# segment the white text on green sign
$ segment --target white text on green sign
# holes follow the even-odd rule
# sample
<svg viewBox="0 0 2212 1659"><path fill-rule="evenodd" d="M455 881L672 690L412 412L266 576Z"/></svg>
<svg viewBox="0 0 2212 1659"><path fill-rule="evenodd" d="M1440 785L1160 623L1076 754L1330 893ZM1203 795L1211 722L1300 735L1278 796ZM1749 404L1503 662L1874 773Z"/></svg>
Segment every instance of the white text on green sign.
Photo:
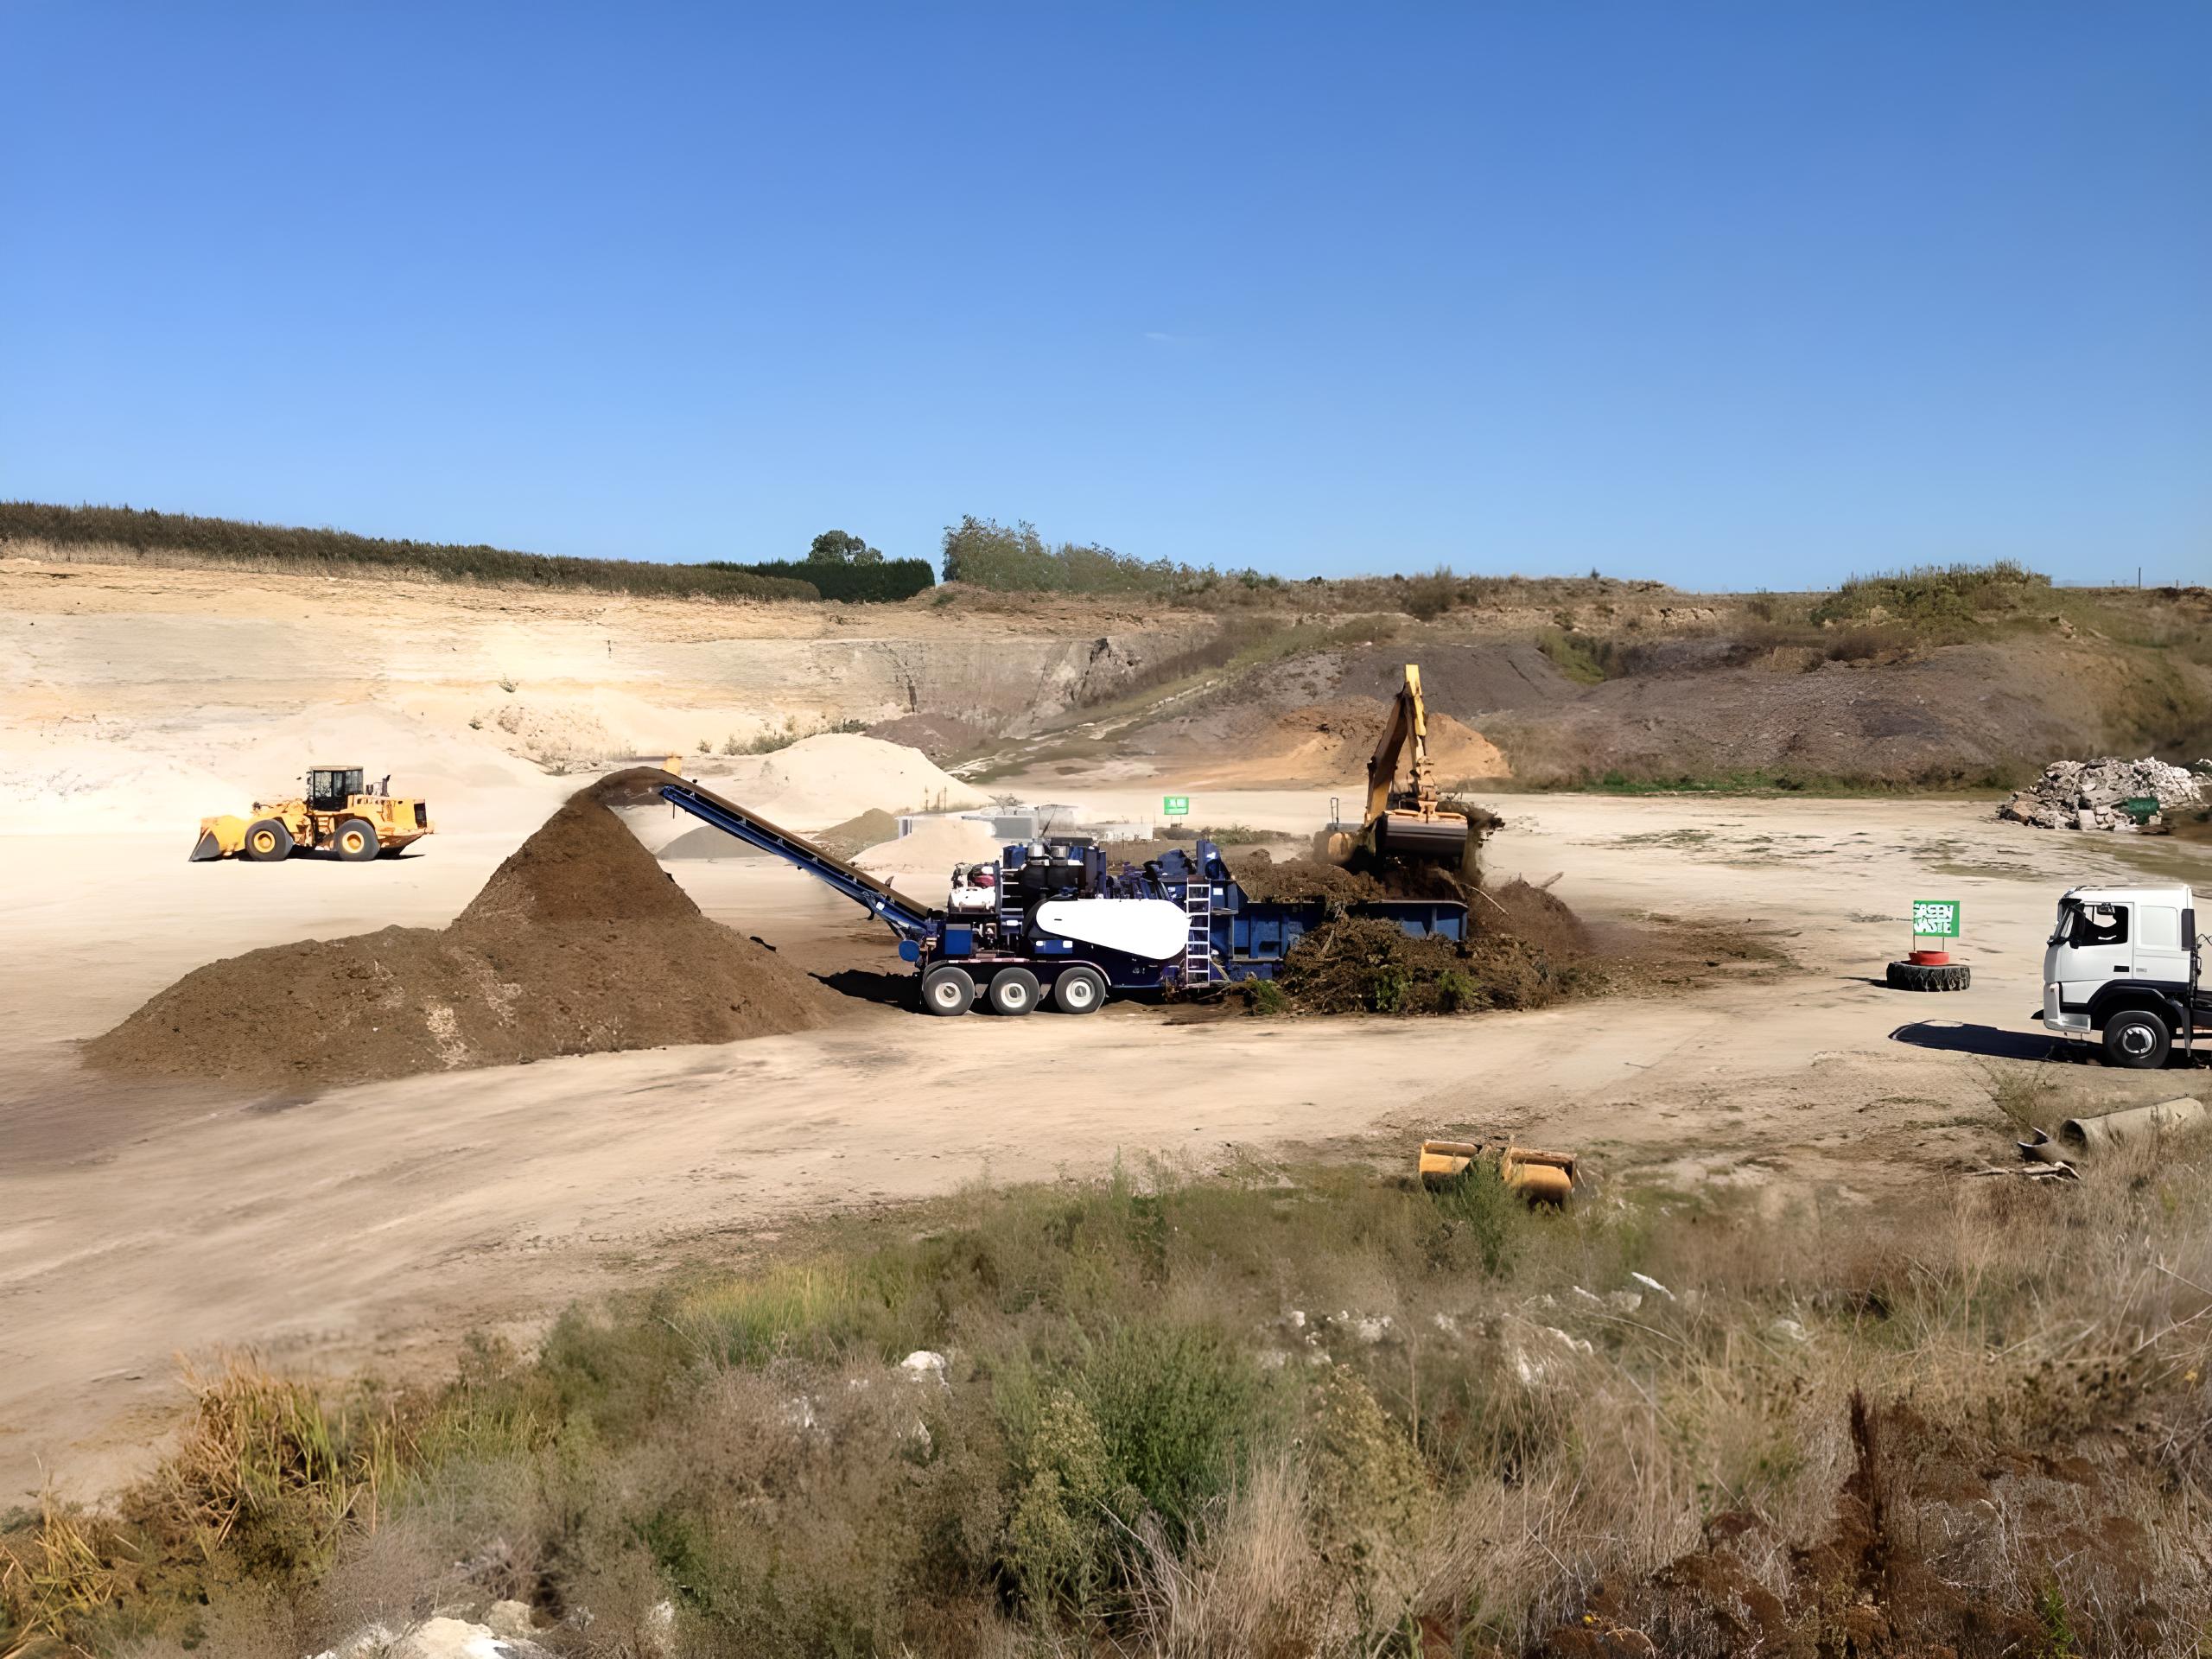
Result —
<svg viewBox="0 0 2212 1659"><path fill-rule="evenodd" d="M1163 812L1169 817L1185 817L1190 810L1190 798L1180 796L1167 796L1163 798Z"/></svg>
<svg viewBox="0 0 2212 1659"><path fill-rule="evenodd" d="M1912 930L1915 937L1956 938L1960 935L1961 906L1957 900L1914 900L1912 904Z"/></svg>

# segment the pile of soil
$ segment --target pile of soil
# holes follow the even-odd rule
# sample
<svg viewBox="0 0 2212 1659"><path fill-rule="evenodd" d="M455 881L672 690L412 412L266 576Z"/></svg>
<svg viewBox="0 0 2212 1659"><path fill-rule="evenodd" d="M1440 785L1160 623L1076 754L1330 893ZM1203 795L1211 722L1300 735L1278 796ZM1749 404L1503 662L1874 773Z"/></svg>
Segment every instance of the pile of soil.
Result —
<svg viewBox="0 0 2212 1659"><path fill-rule="evenodd" d="M90 1064L113 1071L313 1088L559 1055L729 1040L824 1026L843 1001L768 949L706 918L607 805L665 775L643 769L617 774L577 793L500 866L454 924L442 930L390 928L362 936L273 946L194 969L85 1048Z"/></svg>
<svg viewBox="0 0 2212 1659"><path fill-rule="evenodd" d="M1847 1409L1853 1462L1827 1534L1808 1548L1791 1548L1761 1516L1728 1510L1705 1522L1705 1544L1641 1582L1598 1584L1575 1622L1556 1630L1533 1650L1543 1659L1638 1659L1654 1653L1925 1655L2152 1653L2169 1650L2179 1611L2152 1599L2157 1541L2126 1510L2125 1484L2156 1484L2168 1477L2113 1446L2085 1457L2078 1446L1988 1446L1933 1426L1904 1403L1876 1407L1854 1393ZM1980 1590L1992 1579L2015 1587L2011 1596Z"/></svg>

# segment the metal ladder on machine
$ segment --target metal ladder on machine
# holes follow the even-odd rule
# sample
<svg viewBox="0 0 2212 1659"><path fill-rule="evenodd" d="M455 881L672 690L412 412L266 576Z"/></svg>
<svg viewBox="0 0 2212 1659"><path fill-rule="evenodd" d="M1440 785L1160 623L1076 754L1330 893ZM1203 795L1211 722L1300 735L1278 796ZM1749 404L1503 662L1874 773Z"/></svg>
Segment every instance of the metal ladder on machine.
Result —
<svg viewBox="0 0 2212 1659"><path fill-rule="evenodd" d="M1185 906L1189 919L1182 979L1185 988L1213 984L1216 977L1211 929L1212 887L1211 882L1203 878L1191 882L1185 888Z"/></svg>

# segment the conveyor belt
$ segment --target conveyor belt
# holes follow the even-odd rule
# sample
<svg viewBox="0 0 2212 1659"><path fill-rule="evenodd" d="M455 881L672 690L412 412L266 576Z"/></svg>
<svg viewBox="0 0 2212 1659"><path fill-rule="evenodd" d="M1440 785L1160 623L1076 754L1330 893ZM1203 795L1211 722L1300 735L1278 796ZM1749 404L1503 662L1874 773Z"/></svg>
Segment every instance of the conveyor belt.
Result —
<svg viewBox="0 0 2212 1659"><path fill-rule="evenodd" d="M658 791L671 804L746 842L791 863L874 913L905 937L925 940L936 931L937 915L876 878L855 868L799 836L779 828L746 808L687 780L661 784Z"/></svg>

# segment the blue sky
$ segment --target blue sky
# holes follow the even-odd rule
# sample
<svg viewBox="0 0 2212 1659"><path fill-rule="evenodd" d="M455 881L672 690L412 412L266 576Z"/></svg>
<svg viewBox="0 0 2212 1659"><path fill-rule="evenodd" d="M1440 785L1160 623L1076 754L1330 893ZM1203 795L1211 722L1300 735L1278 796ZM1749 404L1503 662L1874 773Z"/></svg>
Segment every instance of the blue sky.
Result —
<svg viewBox="0 0 2212 1659"><path fill-rule="evenodd" d="M835 525L899 555L933 554L942 526L969 512L1141 555L1306 574L1434 567L1650 575L1692 586L1799 588L1898 563L2012 556L2068 578L2212 577L2212 7L2172 3L1616 3L691 6L0 2L0 496L142 505L595 556L676 558L790 556Z"/></svg>

